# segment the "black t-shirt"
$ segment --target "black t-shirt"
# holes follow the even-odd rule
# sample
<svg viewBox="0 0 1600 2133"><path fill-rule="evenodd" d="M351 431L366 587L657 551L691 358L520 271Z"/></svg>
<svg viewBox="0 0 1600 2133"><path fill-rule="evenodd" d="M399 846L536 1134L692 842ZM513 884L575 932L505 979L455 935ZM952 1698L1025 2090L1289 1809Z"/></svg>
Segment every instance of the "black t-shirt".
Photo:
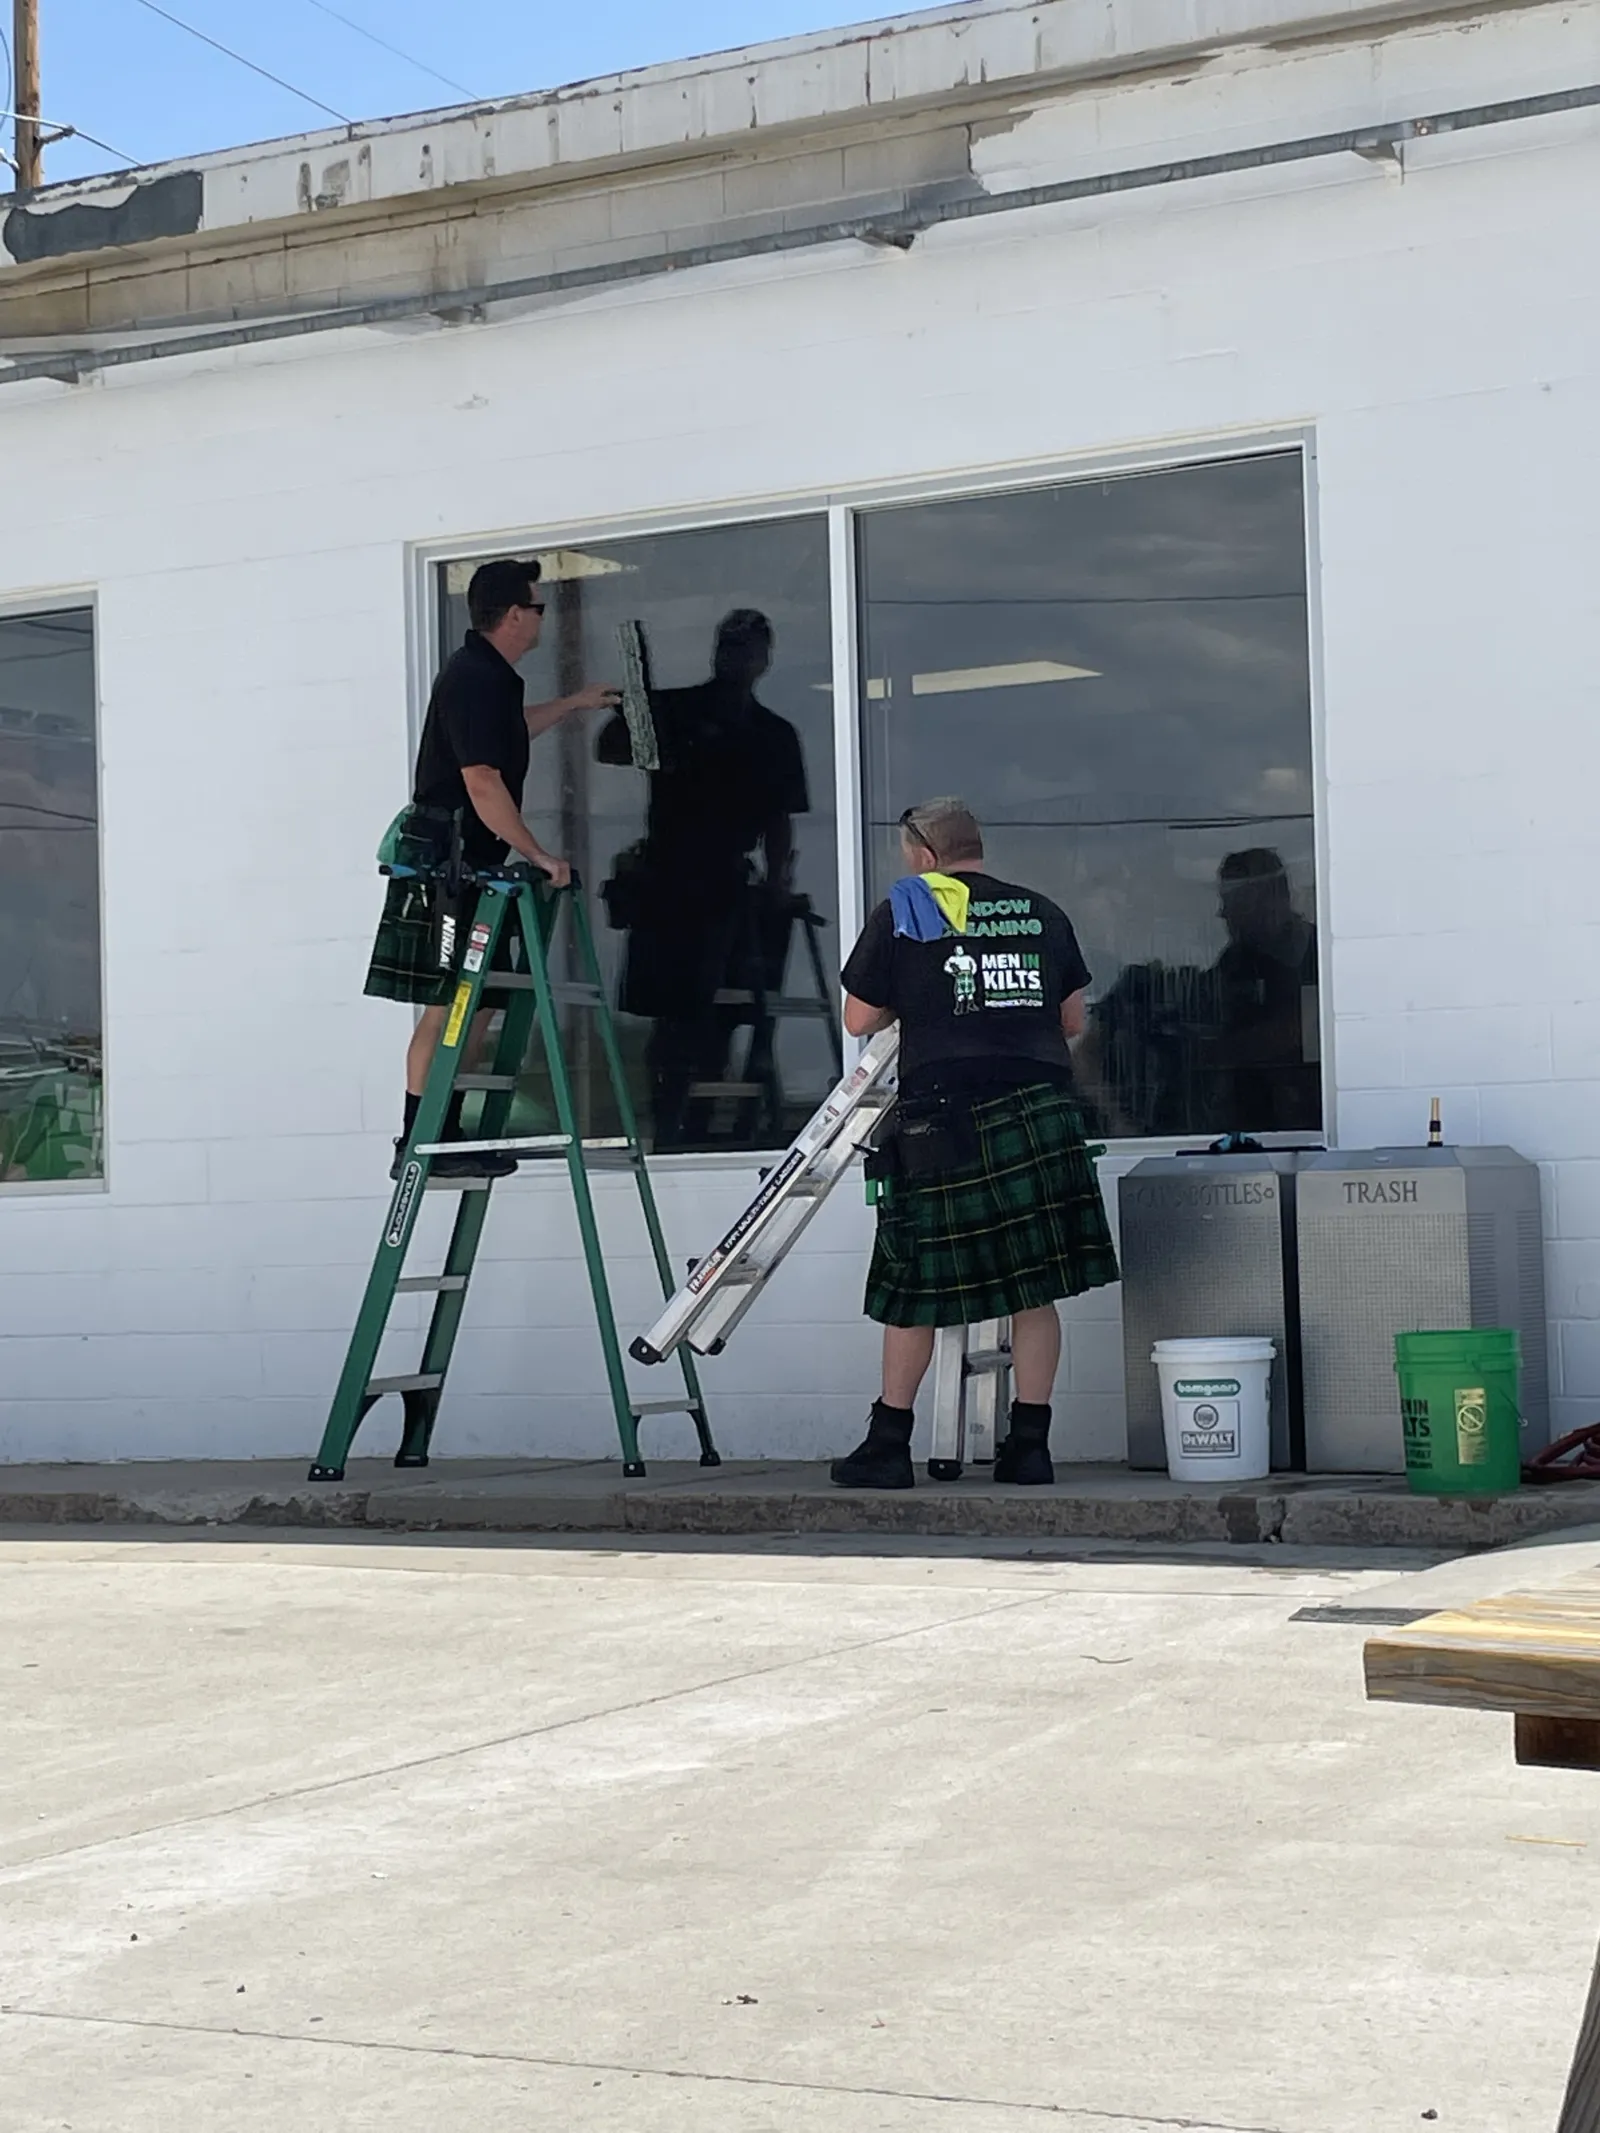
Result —
<svg viewBox="0 0 1600 2133"><path fill-rule="evenodd" d="M419 747L413 798L418 805L463 812L463 853L470 866L493 866L504 858L507 846L483 825L472 808L461 773L464 767L487 766L498 770L514 804L520 809L529 761L530 737L525 717L523 682L509 662L477 631L469 631L464 642L439 671L429 702Z"/></svg>
<svg viewBox="0 0 1600 2133"><path fill-rule="evenodd" d="M1035 892L981 872L963 872L970 896L967 934L925 943L894 935L891 905L884 901L873 911L841 974L846 992L870 1006L893 1009L901 1026L900 1087L906 1095L938 1090L976 1094L1040 1081L1072 1085L1071 1061L1060 1018L1061 1004L1091 982L1073 928L1057 905Z"/></svg>
<svg viewBox="0 0 1600 2133"><path fill-rule="evenodd" d="M742 693L712 679L694 687L651 692L661 768L651 773L646 833L651 859L695 878L728 871L752 853L773 819L809 812L809 798L802 749L793 724ZM619 763L630 761L626 724L619 714L603 729L596 748L600 761Z"/></svg>

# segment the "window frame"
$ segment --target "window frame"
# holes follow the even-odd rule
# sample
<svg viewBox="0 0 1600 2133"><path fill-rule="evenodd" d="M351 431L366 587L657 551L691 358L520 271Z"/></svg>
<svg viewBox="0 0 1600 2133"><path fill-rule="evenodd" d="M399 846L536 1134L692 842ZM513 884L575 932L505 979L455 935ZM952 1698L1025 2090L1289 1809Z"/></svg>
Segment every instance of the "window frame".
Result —
<svg viewBox="0 0 1600 2133"><path fill-rule="evenodd" d="M414 759L429 691L442 658L437 573L447 565L503 555L825 514L827 528L833 661L834 767L841 961L865 921L868 865L859 691L858 521L876 509L1054 488L1076 482L1170 471L1229 460L1297 452L1300 459L1307 583L1307 637L1314 857L1318 900L1317 929L1323 1144L1337 1145L1337 1094L1327 894L1329 867L1316 436L1310 425L1221 434L777 495L752 494L732 503L531 524L491 534L410 543L407 552L408 747ZM743 1169L777 1151L751 1149L652 1156L652 1167L688 1174ZM1194 1145L1199 1135L1108 1140L1108 1157L1120 1164ZM1261 1134L1267 1147L1303 1142L1304 1134ZM847 1063L861 1048L845 1038Z"/></svg>
<svg viewBox="0 0 1600 2133"><path fill-rule="evenodd" d="M83 585L0 594L0 624L53 614L88 611L91 618L92 699L95 813L97 959L101 1060L101 1169L98 1177L54 1180L0 1180L0 1200L105 1196L112 1190L111 1069L112 1042L107 1011L106 904L103 700L103 634L98 585Z"/></svg>

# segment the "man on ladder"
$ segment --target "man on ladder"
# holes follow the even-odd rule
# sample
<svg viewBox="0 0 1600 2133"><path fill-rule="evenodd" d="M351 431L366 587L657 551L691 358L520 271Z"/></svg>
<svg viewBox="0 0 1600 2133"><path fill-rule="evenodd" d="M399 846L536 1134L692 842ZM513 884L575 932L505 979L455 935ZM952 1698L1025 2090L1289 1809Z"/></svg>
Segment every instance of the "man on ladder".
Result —
<svg viewBox="0 0 1600 2133"><path fill-rule="evenodd" d="M545 873L558 888L570 880L568 862L544 851L522 822L521 805L532 740L572 715L616 705L617 691L597 685L549 703L527 706L516 664L538 645L545 607L538 595L539 562L503 560L481 565L468 586L469 633L436 678L423 727L411 806L395 822L385 845L398 870L390 880L365 987L366 994L422 1008L408 1050L403 1134L397 1140L394 1173L398 1177L468 944L478 893L473 874L500 866L509 851ZM444 1156L434 1162L435 1177L505 1176L517 1168L514 1156L481 1152ZM461 1097L451 1103L444 1138L461 1138Z"/></svg>
<svg viewBox="0 0 1600 2133"><path fill-rule="evenodd" d="M993 1469L996 1481L1045 1486L1055 1479L1049 1449L1052 1390L1060 1353L1058 1300L1119 1279L1095 1169L1086 1150L1068 1045L1083 1029L1088 972L1066 914L1038 892L987 874L980 826L962 802L946 798L908 809L900 821L909 875L872 914L844 969L845 1027L862 1039L899 1024L899 1094L889 1134L878 1154L877 1238L867 1287L866 1314L884 1326L883 1380L864 1442L831 1469L840 1486L889 1490L912 1486L913 1407L941 1329L1009 1320L1016 1396Z"/></svg>

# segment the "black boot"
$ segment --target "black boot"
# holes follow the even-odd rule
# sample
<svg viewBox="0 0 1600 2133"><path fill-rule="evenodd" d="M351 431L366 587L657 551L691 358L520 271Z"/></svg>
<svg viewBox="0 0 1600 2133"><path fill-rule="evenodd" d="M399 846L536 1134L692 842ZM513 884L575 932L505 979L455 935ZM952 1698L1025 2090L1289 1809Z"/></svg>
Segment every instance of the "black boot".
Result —
<svg viewBox="0 0 1600 2133"><path fill-rule="evenodd" d="M834 1483L843 1487L886 1490L911 1488L915 1483L910 1448L914 1420L913 1410L892 1408L880 1400L873 1404L866 1438L851 1454L832 1463L831 1476Z"/></svg>
<svg viewBox="0 0 1600 2133"><path fill-rule="evenodd" d="M1009 1433L996 1449L993 1477L996 1482L1027 1486L1048 1486L1054 1483L1055 1475L1048 1444L1052 1415L1049 1404L1033 1404L1014 1401L1010 1411Z"/></svg>

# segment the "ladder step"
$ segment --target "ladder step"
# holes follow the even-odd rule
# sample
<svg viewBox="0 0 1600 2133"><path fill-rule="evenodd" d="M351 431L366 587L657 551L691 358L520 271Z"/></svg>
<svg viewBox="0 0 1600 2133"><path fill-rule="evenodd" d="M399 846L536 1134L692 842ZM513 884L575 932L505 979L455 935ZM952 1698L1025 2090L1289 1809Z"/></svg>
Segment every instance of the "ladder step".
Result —
<svg viewBox="0 0 1600 2133"><path fill-rule="evenodd" d="M369 1397L378 1397L386 1394L436 1390L442 1387L444 1380L442 1373L420 1373L382 1378L375 1378L369 1381L365 1391Z"/></svg>
<svg viewBox="0 0 1600 2133"><path fill-rule="evenodd" d="M430 1175L425 1188L426 1192L465 1192L488 1191L494 1180L486 1177L443 1177Z"/></svg>
<svg viewBox="0 0 1600 2133"><path fill-rule="evenodd" d="M560 1134L488 1140L460 1140L437 1144L424 1144L413 1151L418 1155L432 1157L450 1154L503 1153L525 1158L565 1155L573 1144L570 1136ZM579 1144L586 1154L601 1155L626 1152L631 1162L632 1144L624 1137L585 1139Z"/></svg>
<svg viewBox="0 0 1600 2133"><path fill-rule="evenodd" d="M738 1098L758 1097L767 1094L767 1084L744 1081L704 1081L691 1083L689 1093L690 1099L712 1099L721 1097Z"/></svg>
<svg viewBox="0 0 1600 2133"><path fill-rule="evenodd" d="M630 1401L630 1410L636 1418L659 1414L689 1412L698 1412L699 1402L681 1398L652 1401Z"/></svg>
<svg viewBox="0 0 1600 2133"><path fill-rule="evenodd" d="M396 1284L396 1294L443 1293L460 1293L466 1290L469 1278L464 1275L438 1275L434 1276L403 1277Z"/></svg>
<svg viewBox="0 0 1600 2133"><path fill-rule="evenodd" d="M460 1091L473 1092L483 1091L494 1092L510 1092L515 1090L517 1083L516 1076L484 1073L463 1073L457 1076L455 1087Z"/></svg>
<svg viewBox="0 0 1600 2133"><path fill-rule="evenodd" d="M1010 1350L990 1350L971 1353L966 1356L964 1366L967 1374L972 1375L991 1373L1011 1369L1013 1358Z"/></svg>
<svg viewBox="0 0 1600 2133"><path fill-rule="evenodd" d="M487 1140L456 1140L445 1143L420 1145L414 1152L419 1155L433 1157L450 1154L504 1153L509 1154L540 1154L563 1153L571 1146L570 1137L563 1134Z"/></svg>
<svg viewBox="0 0 1600 2133"><path fill-rule="evenodd" d="M552 981L551 992L557 1003L597 1008L602 1004L602 995L600 987L580 982ZM484 978L484 991L531 992L537 988L530 972L491 972Z"/></svg>

